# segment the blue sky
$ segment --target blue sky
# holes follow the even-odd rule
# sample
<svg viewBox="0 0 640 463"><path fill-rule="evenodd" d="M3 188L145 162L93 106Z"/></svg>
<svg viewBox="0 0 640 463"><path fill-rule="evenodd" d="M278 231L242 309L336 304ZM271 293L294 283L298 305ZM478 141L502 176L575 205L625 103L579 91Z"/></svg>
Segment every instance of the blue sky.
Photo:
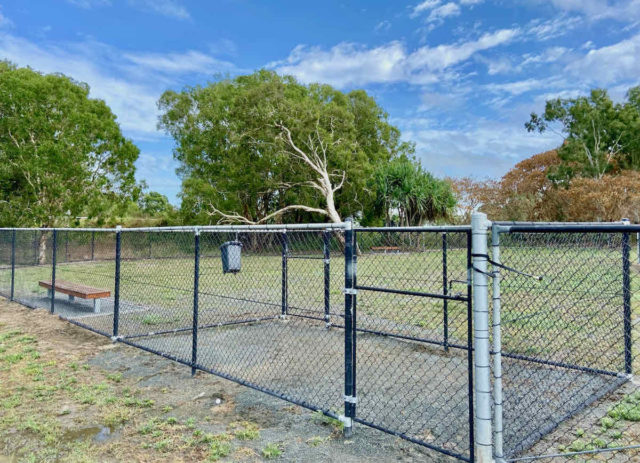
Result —
<svg viewBox="0 0 640 463"><path fill-rule="evenodd" d="M126 135L141 148L137 177L176 203L180 185L172 155L173 140L156 129L158 96L167 88L179 89L186 85L204 84L220 75L236 75L264 67L294 75L304 82L326 82L344 90L364 87L385 108L406 139L416 141L418 155L425 167L439 176L499 177L517 161L560 144L561 139L555 134L529 135L523 125L531 111L542 111L546 99L557 96L570 97L585 93L592 87L606 87L617 101L623 98L628 87L640 84L640 0L432 0L408 2L391 1L163 0L0 0L0 57L45 72L62 72L90 85L92 96L103 99L112 107Z"/></svg>

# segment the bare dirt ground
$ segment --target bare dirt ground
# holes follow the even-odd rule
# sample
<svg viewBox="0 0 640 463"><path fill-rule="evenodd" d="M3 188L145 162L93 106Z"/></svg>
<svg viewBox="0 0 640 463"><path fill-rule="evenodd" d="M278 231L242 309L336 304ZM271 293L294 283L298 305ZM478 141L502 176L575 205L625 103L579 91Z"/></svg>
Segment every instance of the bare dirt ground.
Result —
<svg viewBox="0 0 640 463"><path fill-rule="evenodd" d="M347 441L343 438L337 422L288 403L220 378L200 372L192 378L188 368L154 355L109 340L58 319L41 310L34 310L0 300L0 462L59 462L243 461L305 461L324 462L451 461L417 445L362 426L357 426L355 436Z"/></svg>

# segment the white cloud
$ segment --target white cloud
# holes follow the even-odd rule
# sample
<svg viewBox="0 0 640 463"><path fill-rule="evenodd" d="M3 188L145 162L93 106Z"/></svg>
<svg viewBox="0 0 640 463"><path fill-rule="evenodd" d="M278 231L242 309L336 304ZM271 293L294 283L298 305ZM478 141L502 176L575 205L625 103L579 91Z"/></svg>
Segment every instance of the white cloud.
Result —
<svg viewBox="0 0 640 463"><path fill-rule="evenodd" d="M580 13L591 20L614 19L625 22L629 21L633 21L640 18L640 0L615 0L611 1L603 0L551 0L551 3L560 10Z"/></svg>
<svg viewBox="0 0 640 463"><path fill-rule="evenodd" d="M441 2L441 0L425 0L419 4L414 7L410 16L415 17L422 13L422 12L430 10L435 7L438 6Z"/></svg>
<svg viewBox="0 0 640 463"><path fill-rule="evenodd" d="M376 32L380 32L387 31L390 29L391 25L390 21L386 20L379 22L374 28L375 33Z"/></svg>
<svg viewBox="0 0 640 463"><path fill-rule="evenodd" d="M502 175L520 160L532 155L558 146L560 140L554 134L528 134L523 126L508 122L480 119L471 124L455 128L442 128L433 120L418 118L416 119L398 119L392 120L403 130L403 138L416 141L416 154L422 161L424 167L439 176L453 176L498 177Z"/></svg>
<svg viewBox="0 0 640 463"><path fill-rule="evenodd" d="M424 46L409 53L403 44L396 41L374 48L348 43L341 43L328 50L317 47L307 47L300 45L294 48L286 60L268 64L282 73L294 75L304 82L324 82L340 87L351 85L364 85L374 83L406 82L414 84L433 83L444 77L444 73L454 66L467 60L477 52L507 43L517 36L518 29L506 29L491 33L486 33L477 39L466 42L439 45L434 47Z"/></svg>
<svg viewBox="0 0 640 463"><path fill-rule="evenodd" d="M182 74L196 73L203 74L211 74L234 69L233 64L225 61L218 60L209 55L194 50L190 50L183 53L126 53L122 56L130 62L147 70L177 75Z"/></svg>
<svg viewBox="0 0 640 463"><path fill-rule="evenodd" d="M484 0L460 0L460 4L463 5L476 5L484 2Z"/></svg>
<svg viewBox="0 0 640 463"><path fill-rule="evenodd" d="M174 0L128 0L129 5L140 10L154 13L181 20L190 19L190 14L186 8ZM85 9L90 9L98 7L113 6L112 0L66 0L69 4Z"/></svg>
<svg viewBox="0 0 640 463"><path fill-rule="evenodd" d="M80 8L89 9L97 7L106 6L111 6L111 0L67 0L67 2Z"/></svg>
<svg viewBox="0 0 640 463"><path fill-rule="evenodd" d="M617 83L621 81L632 81L636 83L640 81L640 33L629 38L612 45L591 50L581 58L569 64L566 68L568 72L597 85L605 85Z"/></svg>
<svg viewBox="0 0 640 463"><path fill-rule="evenodd" d="M130 0L130 3L140 9L157 13L165 16L183 20L190 18L190 15L186 8L173 0Z"/></svg>
<svg viewBox="0 0 640 463"><path fill-rule="evenodd" d="M427 23L438 23L442 22L445 18L460 15L461 9L455 2L450 2L443 5L437 7L432 10L427 18Z"/></svg>
<svg viewBox="0 0 640 463"><path fill-rule="evenodd" d="M529 65L540 64L545 64L557 62L571 50L567 48L559 46L555 46L546 49L541 53L535 55L531 54L524 55L524 60L520 63L519 68L520 69Z"/></svg>
<svg viewBox="0 0 640 463"><path fill-rule="evenodd" d="M528 79L506 83L492 84L488 84L483 87L486 89L495 93L507 93L511 95L518 95L532 91L558 86L557 79L544 79L530 78Z"/></svg>
<svg viewBox="0 0 640 463"><path fill-rule="evenodd" d="M562 36L566 34L574 29L583 22L581 18L577 16L568 16L564 14L558 17L543 21L539 19L532 20L525 29L527 34L541 41L548 40Z"/></svg>

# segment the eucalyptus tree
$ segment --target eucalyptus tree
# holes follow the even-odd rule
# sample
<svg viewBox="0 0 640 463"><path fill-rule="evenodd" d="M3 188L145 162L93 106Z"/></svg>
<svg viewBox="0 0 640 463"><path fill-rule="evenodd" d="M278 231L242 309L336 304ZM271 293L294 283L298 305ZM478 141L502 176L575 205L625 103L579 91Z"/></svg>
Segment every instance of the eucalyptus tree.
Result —
<svg viewBox="0 0 640 463"><path fill-rule="evenodd" d="M179 92L167 90L158 102L162 113L159 125L175 138L176 144L174 155L180 164L179 171L183 181L182 208L190 220L210 220L232 222L259 223L269 221L306 221L323 220L338 221L372 207L376 194L368 188L369 181L377 167L403 154L411 154L413 146L400 140L400 131L389 123L387 114L362 89L344 93L329 86L319 84L303 85L290 76L281 76L268 70L261 70L249 75L217 81L206 86L189 87Z"/></svg>

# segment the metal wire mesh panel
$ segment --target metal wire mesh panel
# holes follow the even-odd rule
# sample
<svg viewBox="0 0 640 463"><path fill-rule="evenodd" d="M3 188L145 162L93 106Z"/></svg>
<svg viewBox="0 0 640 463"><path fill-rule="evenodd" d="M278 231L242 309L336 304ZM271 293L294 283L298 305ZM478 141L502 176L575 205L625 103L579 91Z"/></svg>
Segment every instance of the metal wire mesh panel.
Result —
<svg viewBox="0 0 640 463"><path fill-rule="evenodd" d="M398 434L444 453L464 459L471 459L472 445L470 426L470 377L469 314L467 279L469 237L466 232L441 232L393 230L373 231L357 230L357 347L357 377L358 405L357 420Z"/></svg>
<svg viewBox="0 0 640 463"><path fill-rule="evenodd" d="M0 295L6 298L11 298L12 260L13 240L16 232L12 230L0 230Z"/></svg>
<svg viewBox="0 0 640 463"><path fill-rule="evenodd" d="M16 230L15 247L14 292L14 299L19 302L31 308L51 308L51 301L46 288L40 286L40 281L51 280L52 263L53 233L49 231L35 230Z"/></svg>
<svg viewBox="0 0 640 463"><path fill-rule="evenodd" d="M56 289L54 313L106 335L112 335L115 288L115 250L116 234L111 232L77 231L60 230L56 232L56 262L55 283Z"/></svg>
<svg viewBox="0 0 640 463"><path fill-rule="evenodd" d="M541 279L509 271L501 272L502 381L503 385L504 453L509 458L550 455L586 452L582 458L625 462L640 458L639 450L607 451L596 456L593 452L637 444L640 429L635 422L640 421L640 390L632 379L639 366L637 355L638 336L637 325L639 310L637 269L630 265L629 235L621 233L599 233L595 227L593 232L513 233L500 235L500 256L503 264Z"/></svg>

